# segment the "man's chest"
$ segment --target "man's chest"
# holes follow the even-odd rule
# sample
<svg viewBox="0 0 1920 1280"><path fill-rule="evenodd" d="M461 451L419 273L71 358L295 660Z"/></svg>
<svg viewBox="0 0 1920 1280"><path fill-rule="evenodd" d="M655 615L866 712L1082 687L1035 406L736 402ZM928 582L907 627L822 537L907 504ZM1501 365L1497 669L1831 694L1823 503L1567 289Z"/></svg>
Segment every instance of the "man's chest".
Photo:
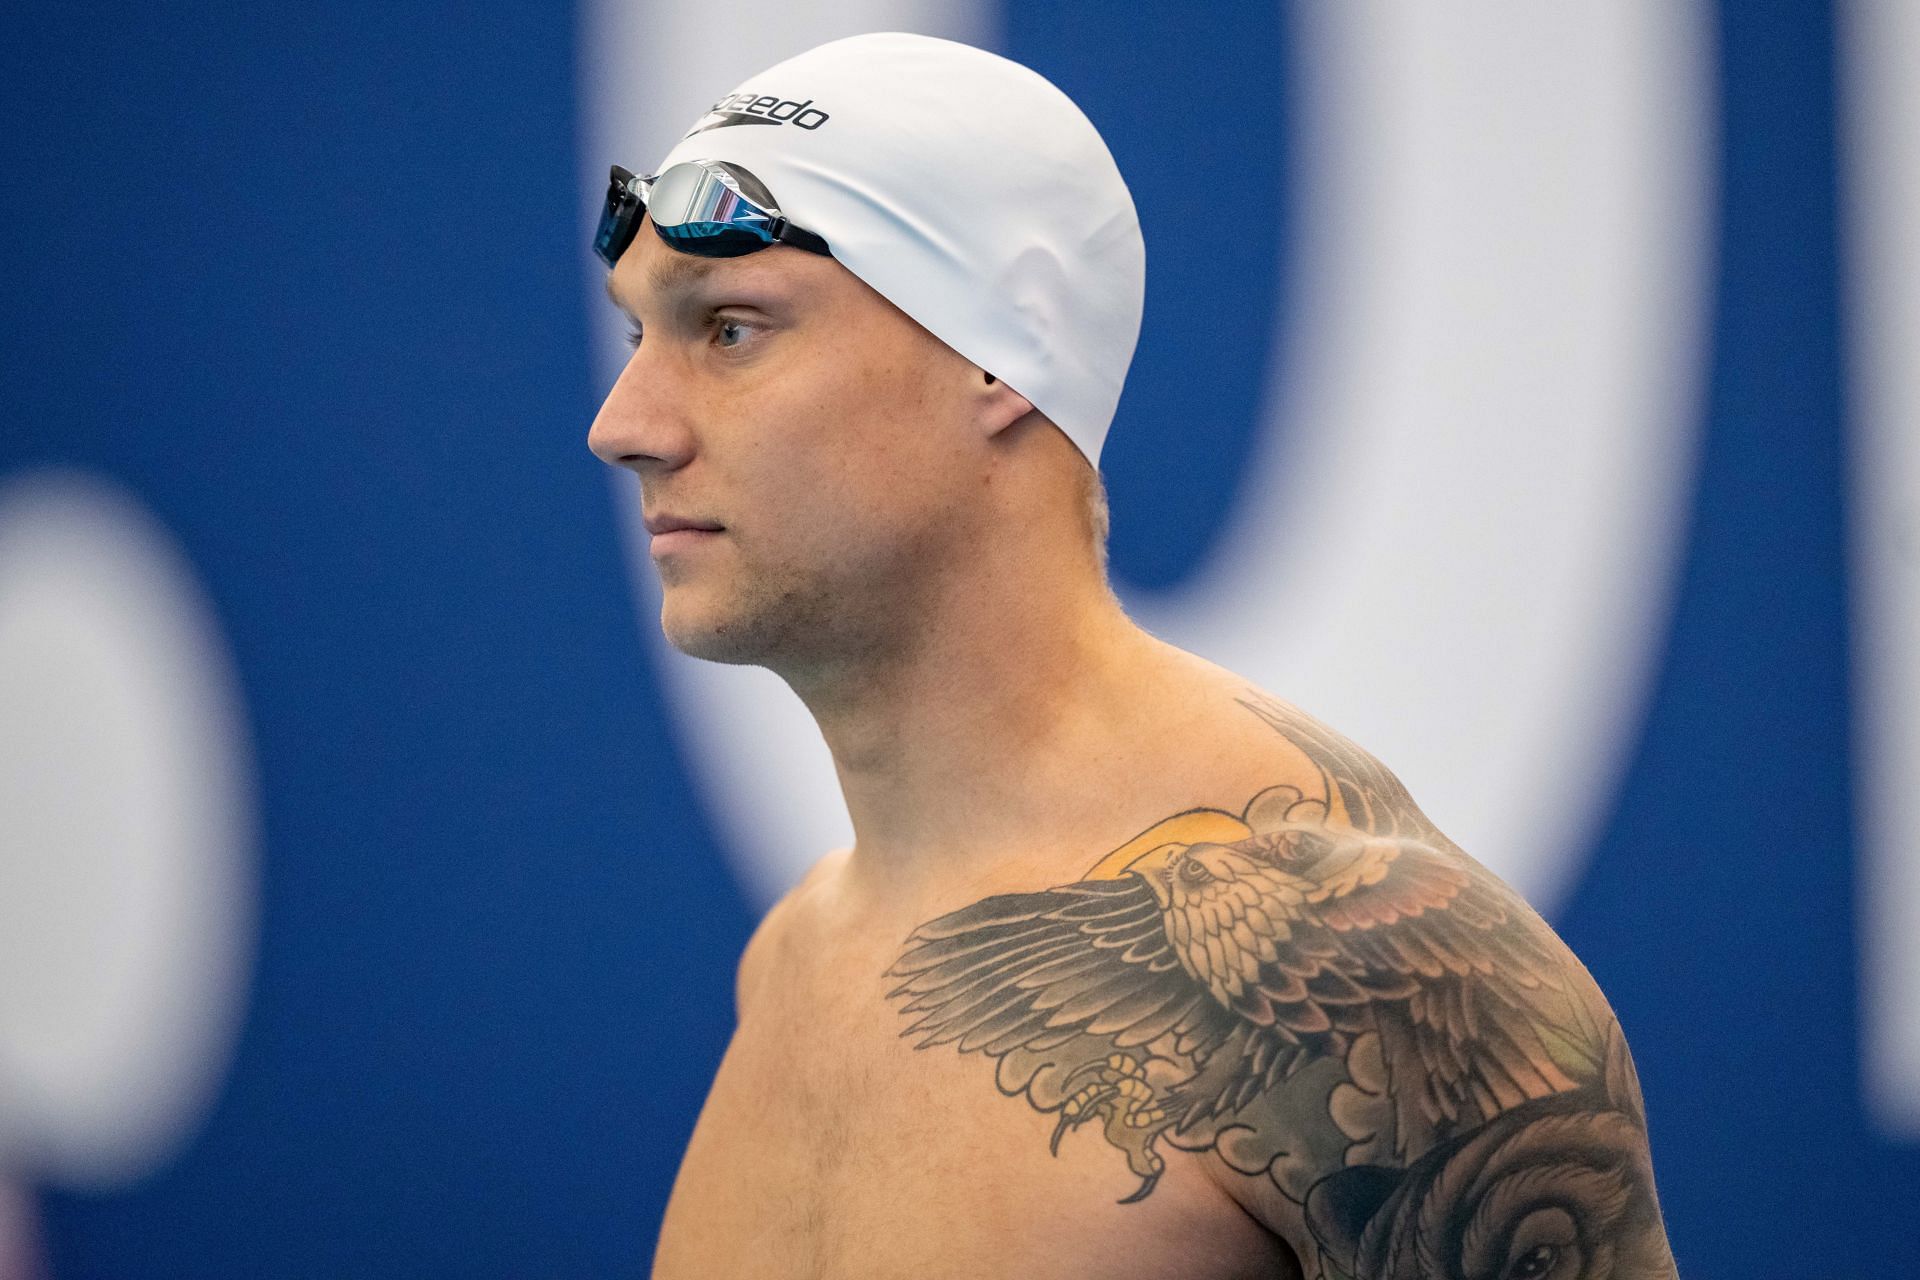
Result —
<svg viewBox="0 0 1920 1280"><path fill-rule="evenodd" d="M663 1227L655 1274L665 1280L726 1274L808 1277L987 1275L1058 1276L1272 1276L1277 1245L1220 1192L1191 1158L1177 1157L1150 1201L1118 1204L1138 1182L1100 1141L1048 1144L1056 1122L1010 1096L994 1059L978 1053L922 1052L900 1034L913 1022L890 997L885 960L866 956L812 957L790 954L771 967L746 1007L689 1146Z"/></svg>

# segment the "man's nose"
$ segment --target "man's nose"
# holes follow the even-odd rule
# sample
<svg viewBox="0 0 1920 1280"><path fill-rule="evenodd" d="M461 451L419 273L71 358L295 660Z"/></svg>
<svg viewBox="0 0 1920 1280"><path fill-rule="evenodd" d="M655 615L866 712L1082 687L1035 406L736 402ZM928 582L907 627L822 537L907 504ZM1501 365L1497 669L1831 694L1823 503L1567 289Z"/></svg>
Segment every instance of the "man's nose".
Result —
<svg viewBox="0 0 1920 1280"><path fill-rule="evenodd" d="M692 439L680 406L681 397L672 386L672 375L650 356L644 343L628 362L603 403L589 431L588 447L603 463L640 470L673 470L691 459Z"/></svg>

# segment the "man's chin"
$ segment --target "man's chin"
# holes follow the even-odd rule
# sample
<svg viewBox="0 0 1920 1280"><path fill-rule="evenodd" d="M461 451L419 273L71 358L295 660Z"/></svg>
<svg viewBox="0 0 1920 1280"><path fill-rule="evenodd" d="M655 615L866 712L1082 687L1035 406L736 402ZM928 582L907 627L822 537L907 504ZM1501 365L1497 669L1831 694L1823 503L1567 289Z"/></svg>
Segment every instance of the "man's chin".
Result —
<svg viewBox="0 0 1920 1280"><path fill-rule="evenodd" d="M662 608L660 622L663 636L672 647L688 656L708 661L733 665L764 665L767 660L764 639L749 620L686 607L669 596Z"/></svg>
<svg viewBox="0 0 1920 1280"><path fill-rule="evenodd" d="M741 654L737 643L723 632L705 628L669 624L663 617L662 633L669 645L684 655L702 660L732 664L749 664L753 659Z"/></svg>
<svg viewBox="0 0 1920 1280"><path fill-rule="evenodd" d="M723 664L763 666L782 674L811 666L821 660L844 637L829 594L815 585L793 580L777 588L719 590L716 582L687 583L664 587L659 622L667 643L688 656Z"/></svg>

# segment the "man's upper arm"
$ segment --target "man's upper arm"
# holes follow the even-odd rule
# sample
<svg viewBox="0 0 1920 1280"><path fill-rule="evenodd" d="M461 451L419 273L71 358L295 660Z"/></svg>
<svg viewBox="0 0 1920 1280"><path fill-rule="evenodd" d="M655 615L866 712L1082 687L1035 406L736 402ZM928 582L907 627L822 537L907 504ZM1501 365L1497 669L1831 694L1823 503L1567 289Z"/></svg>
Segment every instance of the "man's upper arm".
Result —
<svg viewBox="0 0 1920 1280"><path fill-rule="evenodd" d="M1621 1028L1583 968L1568 953L1560 963L1505 959L1506 966L1452 978L1410 946L1398 963L1417 993L1407 1000L1387 996L1368 1011L1376 1027L1355 1037L1325 1107L1349 1145L1336 1164L1309 1173L1299 1215L1281 1211L1269 1225L1288 1228L1303 1257L1319 1256L1324 1274L1358 1277L1438 1274L1493 1277L1672 1276L1674 1268L1656 1198L1640 1089ZM1283 1084L1274 1090L1276 1126L1311 1123L1318 1098L1291 1095ZM1522 907L1506 927L1553 936Z"/></svg>

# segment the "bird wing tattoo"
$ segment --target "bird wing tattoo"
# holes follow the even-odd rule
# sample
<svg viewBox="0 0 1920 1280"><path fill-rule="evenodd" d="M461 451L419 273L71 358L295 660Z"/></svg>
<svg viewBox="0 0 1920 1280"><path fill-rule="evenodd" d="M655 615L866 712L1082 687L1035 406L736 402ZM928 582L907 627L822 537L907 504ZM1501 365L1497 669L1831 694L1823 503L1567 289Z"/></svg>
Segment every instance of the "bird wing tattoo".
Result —
<svg viewBox="0 0 1920 1280"><path fill-rule="evenodd" d="M1242 1173L1266 1173L1299 1205L1318 1181L1355 1164L1406 1169L1439 1145L1519 1107L1596 1086L1606 1065L1612 1018L1554 935L1512 892L1445 840L1417 810L1401 783L1370 757L1273 699L1250 697L1244 704L1288 738L1320 771L1318 794L1283 785L1258 793L1240 814L1198 809L1164 821L1097 864L1085 879L1038 892L994 895L916 928L889 973L916 1048L945 1046L998 1059L1000 1089L1057 1116L1051 1142L1096 1121L1140 1182L1123 1204L1149 1195L1166 1167L1160 1144L1217 1152Z"/></svg>

